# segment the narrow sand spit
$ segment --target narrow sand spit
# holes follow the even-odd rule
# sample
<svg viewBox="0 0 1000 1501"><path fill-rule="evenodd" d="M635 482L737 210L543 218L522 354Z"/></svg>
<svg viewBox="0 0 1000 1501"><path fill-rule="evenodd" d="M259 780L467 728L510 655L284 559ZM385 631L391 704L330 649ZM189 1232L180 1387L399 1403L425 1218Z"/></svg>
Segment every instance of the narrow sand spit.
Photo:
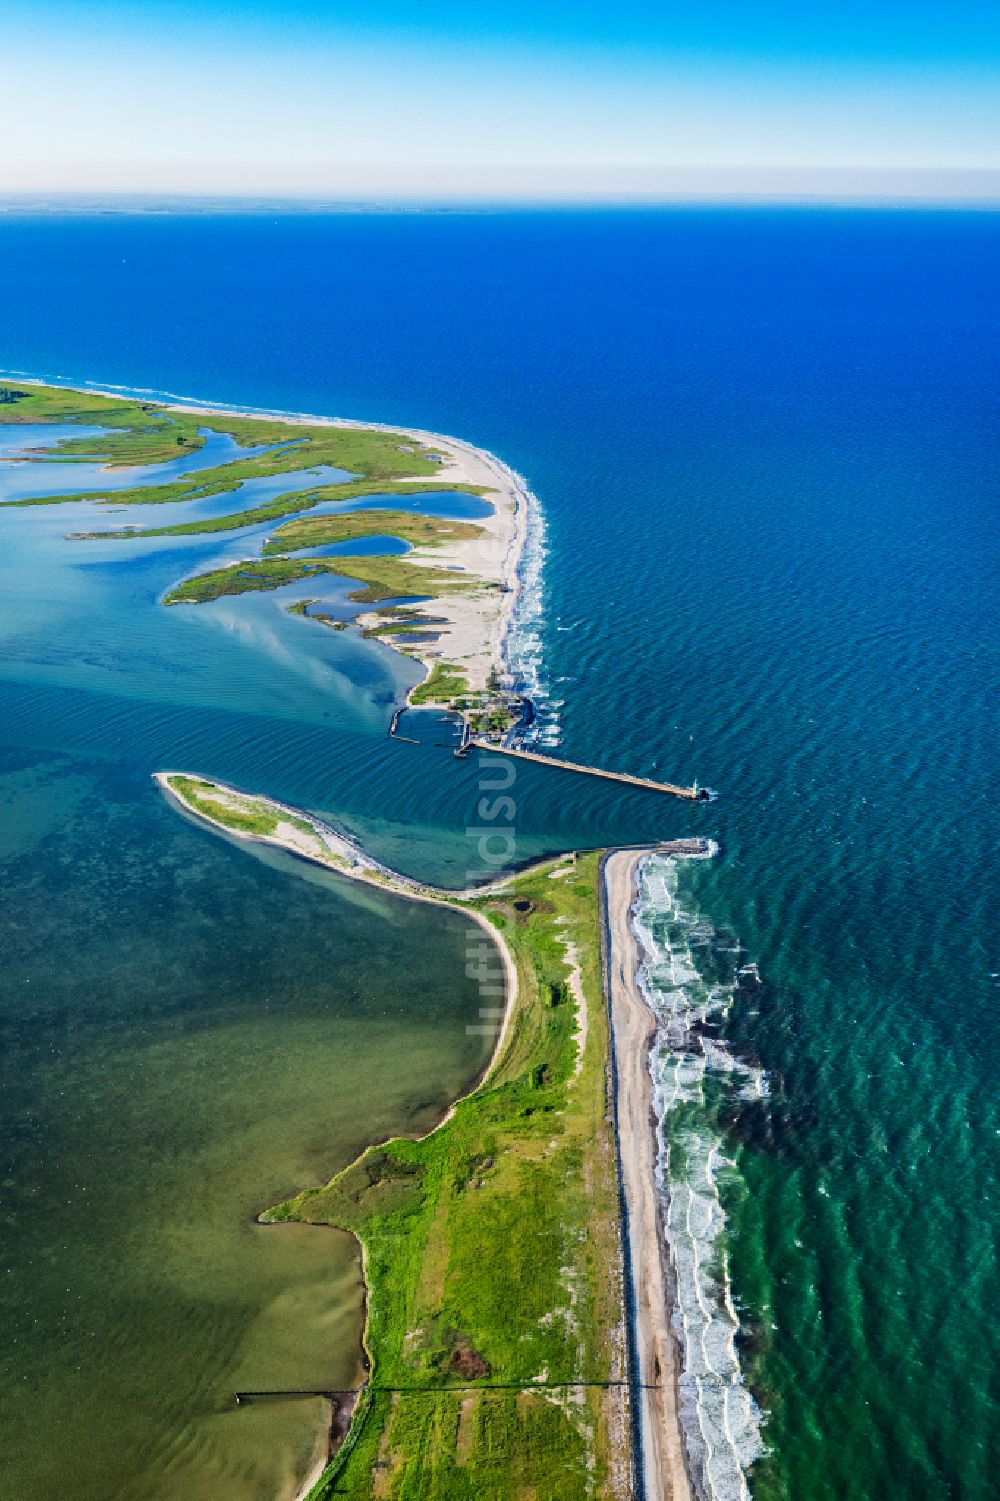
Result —
<svg viewBox="0 0 1000 1501"><path fill-rule="evenodd" d="M486 933L501 957L505 982L505 1003L495 1046L483 1078L492 1070L506 1040L518 985L516 966L502 934L483 912L457 903L504 890L513 876L479 887L449 891L420 883L379 863L344 836L313 816L262 796L245 794L224 784L199 780L206 789L201 795L204 802L217 801L221 811L240 812L263 810L282 817L271 835L239 831L205 812L191 807L170 783L172 778L189 774L172 771L153 772L153 780L170 803L187 817L239 842L265 844L281 848L345 877L403 897L460 912ZM489 1009L489 1022L497 1021L496 1008ZM454 1110L453 1104L441 1123L450 1118Z"/></svg>
<svg viewBox="0 0 1000 1501"><path fill-rule="evenodd" d="M656 1033L655 1020L642 996L637 975L639 957L630 922L638 866L644 851L620 850L607 855L603 868L608 940L606 971L617 1078L615 1108L625 1203L625 1229L630 1255L633 1328L640 1387L638 1416L645 1501L694 1501L685 1459L678 1400L680 1354L671 1324L673 1294L666 1239L656 1182L657 1145L650 1054Z"/></svg>

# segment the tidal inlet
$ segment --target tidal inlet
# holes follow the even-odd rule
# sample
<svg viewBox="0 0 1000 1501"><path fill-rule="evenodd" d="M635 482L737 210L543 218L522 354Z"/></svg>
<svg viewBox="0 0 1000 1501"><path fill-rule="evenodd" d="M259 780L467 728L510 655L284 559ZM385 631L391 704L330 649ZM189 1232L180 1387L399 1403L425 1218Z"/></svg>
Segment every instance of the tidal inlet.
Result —
<svg viewBox="0 0 1000 1501"><path fill-rule="evenodd" d="M696 1341L677 1334L651 1054L658 1023L643 994L648 953L633 917L648 859L656 878L716 852L709 837L633 840L620 856L518 828L518 777L628 789L642 808L699 807L710 791L564 759L545 718L534 641L544 517L523 479L492 453L443 435L285 414L263 415L22 381L1 387L3 520L16 569L7 650L31 636L30 667L13 691L56 695L72 733L5 752L6 852L19 910L5 949L20 1000L9 1020L10 1216L23 1256L8 1284L8 1462L18 1496L53 1495L70 1469L78 1496L294 1497L459 1494L607 1496L737 1486L759 1449L756 1416L723 1322L721 1376L733 1390L739 1427L679 1390ZM373 790L414 773L432 800L450 780L473 794L474 817L457 838L433 831L418 810L381 823L326 804L307 772L321 746L298 704L320 692L337 713L321 753L343 753ZM717 1288L696 1273L682 1291L713 1326Z"/></svg>

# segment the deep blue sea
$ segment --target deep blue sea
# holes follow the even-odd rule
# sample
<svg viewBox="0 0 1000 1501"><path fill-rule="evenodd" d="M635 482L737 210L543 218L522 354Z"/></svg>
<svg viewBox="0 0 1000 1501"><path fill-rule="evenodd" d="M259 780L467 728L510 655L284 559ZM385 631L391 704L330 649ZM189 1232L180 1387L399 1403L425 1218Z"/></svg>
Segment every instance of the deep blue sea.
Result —
<svg viewBox="0 0 1000 1501"><path fill-rule="evenodd" d="M548 720L568 757L717 789L718 800L695 808L533 767L518 771L518 852L699 832L719 840L719 858L678 874L687 956L706 984L755 963L762 985L736 988L725 1015L726 1046L767 1089L710 1098L725 1164L720 1262L741 1324L738 1358L764 1423L749 1488L760 1501L984 1501L995 1493L1000 931L996 893L997 507L1000 473L1000 214L978 211L716 207L608 211L0 217L0 369L9 373L425 427L486 445L527 476L546 520L540 635ZM414 669L384 648L283 616L259 597L181 613L157 609L163 587L238 539L72 545L76 506L0 512L0 793L3 797L5 1133L6 1366L0 1422L18 1501L47 1501L72 1454L81 1498L262 1498L279 1494L308 1459L316 1413L243 1419L220 1405L234 1384L349 1375L357 1327L357 1269L349 1247L327 1239L288 1246L251 1228L254 1210L338 1167L366 1132L428 1120L483 1061L464 1031L474 1001L446 923L431 932L277 856L255 858L177 820L155 797L148 771L179 765L328 812L398 867L459 883L475 777L444 750L386 741L391 702ZM358 1082L374 1069L383 1084L357 1117ZM433 979L451 953L456 979L442 996Z"/></svg>

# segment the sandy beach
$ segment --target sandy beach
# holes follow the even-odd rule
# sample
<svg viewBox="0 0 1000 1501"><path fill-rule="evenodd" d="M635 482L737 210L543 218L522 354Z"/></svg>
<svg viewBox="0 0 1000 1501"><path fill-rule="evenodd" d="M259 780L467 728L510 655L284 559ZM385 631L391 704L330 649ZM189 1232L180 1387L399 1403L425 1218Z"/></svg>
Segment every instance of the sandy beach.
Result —
<svg viewBox="0 0 1000 1501"><path fill-rule="evenodd" d="M441 434L387 424L308 415L164 402L161 408L216 417L236 414L309 426L328 426L394 433L442 457L435 478L446 484L483 486L491 492L484 497L493 508L491 514L474 522L483 530L480 537L427 548L416 547L406 554L406 563L465 572L487 586L474 591L430 597L424 609L442 622L433 628L439 640L425 648L411 648L408 654L429 669L439 660L463 665L473 692L487 689L493 668L502 673L508 669L507 648L520 586L520 564L527 533L528 508L533 499L524 479L495 455L466 441ZM362 628L378 623L378 616L373 612L357 617ZM427 484L428 475L404 476L397 483Z"/></svg>
<svg viewBox="0 0 1000 1501"><path fill-rule="evenodd" d="M623 850L610 853L602 867L609 945L606 980L608 988L617 1076L616 1119L626 1212L626 1233L630 1254L635 1352L640 1386L638 1419L645 1501L694 1501L685 1459L678 1407L679 1350L671 1324L672 1282L656 1185L657 1148L649 1054L655 1034L655 1021L639 990L637 976L638 952L629 921L641 851Z"/></svg>
<svg viewBox="0 0 1000 1501"><path fill-rule="evenodd" d="M431 477L443 483L484 486L490 493L483 497L493 508L490 514L475 521L482 531L479 537L428 548L415 547L405 555L407 564L465 572L486 586L469 592L429 596L426 611L440 621L433 629L438 639L425 647L409 647L407 654L430 671L436 661L461 664L473 691L486 690L494 667L502 675L509 667L507 648L521 583L520 565L527 535L528 510L533 498L524 479L495 455L464 440L420 429L325 416L168 399L154 402L159 410L217 417L238 416L299 426L343 428L393 433L441 456L436 475L402 476L396 483L426 484ZM96 386L67 388L120 401L123 393ZM378 615L365 612L356 621L362 628L378 623ZM48 383L25 377L24 385L43 385ZM136 399L148 399L149 393L136 393ZM390 639L382 644L394 650Z"/></svg>

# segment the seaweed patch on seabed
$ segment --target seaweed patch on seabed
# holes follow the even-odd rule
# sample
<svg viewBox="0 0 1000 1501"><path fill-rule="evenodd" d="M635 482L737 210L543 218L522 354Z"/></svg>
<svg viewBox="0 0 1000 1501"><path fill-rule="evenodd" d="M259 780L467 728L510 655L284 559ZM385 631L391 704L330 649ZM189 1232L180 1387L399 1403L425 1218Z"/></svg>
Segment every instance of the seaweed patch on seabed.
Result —
<svg viewBox="0 0 1000 1501"><path fill-rule="evenodd" d="M725 1240L726 1218L719 1191L735 1185L735 1164L725 1156L720 1114L740 1101L759 1101L767 1092L767 1079L761 1067L736 1055L725 1042L725 1023L740 981L757 977L750 965L726 978L711 950L714 930L678 902L676 861L651 854L642 861L633 922L642 957L640 984L659 1025L650 1060L660 1130L657 1175L676 1290L675 1324L681 1348L680 1415L695 1487L705 1501L742 1501L750 1495L746 1471L765 1451L761 1434L763 1415L744 1383L738 1352L739 1319L733 1305ZM701 967L695 962L695 950L707 952Z"/></svg>

